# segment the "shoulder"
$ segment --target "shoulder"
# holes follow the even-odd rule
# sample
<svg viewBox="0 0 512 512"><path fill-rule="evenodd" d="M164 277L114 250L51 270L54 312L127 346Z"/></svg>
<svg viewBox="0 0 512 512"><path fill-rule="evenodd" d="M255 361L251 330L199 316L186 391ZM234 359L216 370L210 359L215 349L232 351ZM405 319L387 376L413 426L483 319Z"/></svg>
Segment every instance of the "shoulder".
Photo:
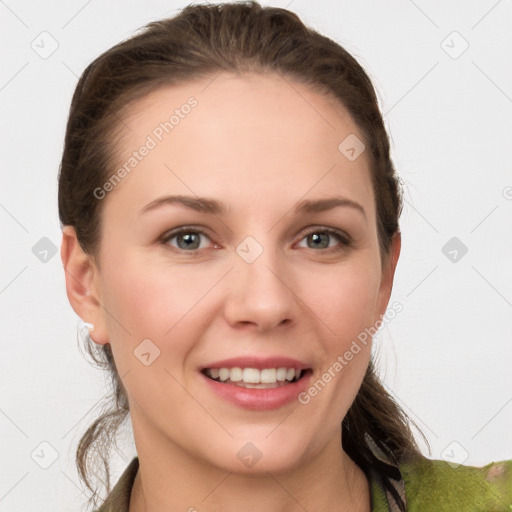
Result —
<svg viewBox="0 0 512 512"><path fill-rule="evenodd" d="M130 462L122 474L114 487L102 505L94 512L128 512L132 487L139 467L139 461L137 455Z"/></svg>
<svg viewBox="0 0 512 512"><path fill-rule="evenodd" d="M458 465L441 460L433 460L425 458L420 458L399 465L405 485L405 490L409 512L440 512L444 511L471 512L512 511L512 460L493 462L481 467Z"/></svg>

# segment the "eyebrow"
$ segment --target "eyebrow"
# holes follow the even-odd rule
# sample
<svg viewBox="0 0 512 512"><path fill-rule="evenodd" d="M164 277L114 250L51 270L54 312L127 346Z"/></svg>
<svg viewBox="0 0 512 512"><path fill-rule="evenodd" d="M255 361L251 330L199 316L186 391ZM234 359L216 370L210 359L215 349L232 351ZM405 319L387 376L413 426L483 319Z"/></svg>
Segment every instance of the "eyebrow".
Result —
<svg viewBox="0 0 512 512"><path fill-rule="evenodd" d="M212 198L177 195L171 195L158 198L148 204L140 211L139 215L143 214L165 205L172 205L176 204L203 213L208 213L216 215L225 215L227 211L226 205ZM366 213L363 207L358 203L348 198L337 195L329 198L313 200L304 200L298 203L293 209L295 214L317 213L327 211L337 207L349 207L358 211L366 218Z"/></svg>

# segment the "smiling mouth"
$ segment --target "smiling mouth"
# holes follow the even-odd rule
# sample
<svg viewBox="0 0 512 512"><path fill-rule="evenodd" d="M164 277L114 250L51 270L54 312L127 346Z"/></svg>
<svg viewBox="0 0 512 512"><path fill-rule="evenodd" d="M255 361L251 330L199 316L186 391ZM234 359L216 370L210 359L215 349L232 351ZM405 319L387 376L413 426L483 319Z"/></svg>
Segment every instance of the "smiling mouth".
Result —
<svg viewBox="0 0 512 512"><path fill-rule="evenodd" d="M201 371L205 376L214 381L224 384L253 389L270 389L285 386L297 382L304 377L305 374L312 371L310 369L302 370L291 368L282 367L276 368L268 368L260 370L255 368L243 368L236 367L232 368L206 368Z"/></svg>

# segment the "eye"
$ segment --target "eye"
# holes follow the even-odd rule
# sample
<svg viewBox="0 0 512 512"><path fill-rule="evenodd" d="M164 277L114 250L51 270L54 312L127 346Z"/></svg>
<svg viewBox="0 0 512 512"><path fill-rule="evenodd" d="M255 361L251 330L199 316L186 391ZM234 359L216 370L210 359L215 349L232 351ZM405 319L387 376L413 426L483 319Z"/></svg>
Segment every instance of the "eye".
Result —
<svg viewBox="0 0 512 512"><path fill-rule="evenodd" d="M349 246L351 241L349 236L340 231L329 228L316 228L308 232L302 240L306 240L307 248L328 249L326 252L332 252L341 250L346 247ZM339 242L338 245L329 245L333 238ZM311 245L307 244L311 241Z"/></svg>
<svg viewBox="0 0 512 512"><path fill-rule="evenodd" d="M181 228L169 233L164 236L161 241L163 244L170 245L175 248L193 254L199 252L200 249L201 237L209 238L202 230L195 228L187 227L189 228ZM170 242L176 238L176 246Z"/></svg>
<svg viewBox="0 0 512 512"><path fill-rule="evenodd" d="M331 228L321 227L317 227L307 232L301 241L306 240L306 248L320 249L326 252L333 252L340 251L351 245L351 240L349 236L343 232ZM179 251L191 254L197 254L205 247L201 247L201 236L209 240L211 239L203 230L193 227L183 227L167 233L161 240L161 243L165 245L170 246ZM332 240L337 240L339 244L331 245Z"/></svg>

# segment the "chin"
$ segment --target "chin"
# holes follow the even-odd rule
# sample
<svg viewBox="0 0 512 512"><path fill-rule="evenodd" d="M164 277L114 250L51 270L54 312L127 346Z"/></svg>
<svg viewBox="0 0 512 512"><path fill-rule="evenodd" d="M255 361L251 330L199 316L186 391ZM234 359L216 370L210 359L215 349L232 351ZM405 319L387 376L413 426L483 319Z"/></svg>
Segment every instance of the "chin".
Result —
<svg viewBox="0 0 512 512"><path fill-rule="evenodd" d="M289 438L285 445L279 440L264 439L268 434L268 428L264 435L252 437L253 441L246 440L252 438L248 435L239 441L230 440L229 446L221 447L219 451L211 456L210 462L225 471L245 475L261 476L267 473L277 474L289 472L300 466L305 455L305 447L304 440L293 442Z"/></svg>

